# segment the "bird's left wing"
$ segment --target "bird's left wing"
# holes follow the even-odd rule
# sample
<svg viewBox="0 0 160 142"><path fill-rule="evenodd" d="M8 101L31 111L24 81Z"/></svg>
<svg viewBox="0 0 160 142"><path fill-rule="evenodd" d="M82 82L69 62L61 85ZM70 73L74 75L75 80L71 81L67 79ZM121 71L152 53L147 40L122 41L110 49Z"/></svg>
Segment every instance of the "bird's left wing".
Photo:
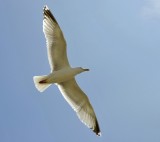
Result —
<svg viewBox="0 0 160 142"><path fill-rule="evenodd" d="M49 62L51 69L51 71L56 70L58 70L64 67L69 66L69 64L66 51L66 42L62 32L58 24L58 23L53 15L47 6L44 6L43 13L44 17L43 22L43 31L45 35L47 47L48 57Z"/></svg>
<svg viewBox="0 0 160 142"><path fill-rule="evenodd" d="M96 135L101 135L100 130L96 116L94 111L90 103L88 98L85 94L79 87L75 80L76 79L74 79L61 83L58 84L58 87L62 94L65 99L74 110L77 114L77 115L82 122L96 133Z"/></svg>

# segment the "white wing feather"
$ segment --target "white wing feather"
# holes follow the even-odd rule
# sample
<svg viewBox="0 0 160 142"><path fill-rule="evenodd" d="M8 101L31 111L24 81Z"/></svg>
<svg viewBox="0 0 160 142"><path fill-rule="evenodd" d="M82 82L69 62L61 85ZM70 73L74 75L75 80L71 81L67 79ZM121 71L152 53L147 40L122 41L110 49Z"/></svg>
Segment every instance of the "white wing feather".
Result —
<svg viewBox="0 0 160 142"><path fill-rule="evenodd" d="M98 135L100 135L100 130L96 116L94 111L90 103L88 98L85 94L79 87L75 80L76 79L74 79L58 84L58 87L61 92L63 96L69 104L74 110L77 114L77 115L82 122L91 129Z"/></svg>
<svg viewBox="0 0 160 142"><path fill-rule="evenodd" d="M56 70L58 70L65 67L70 66L68 60L66 52L66 42L64 38L63 34L56 20L47 6L45 6L43 12L44 17L43 22L43 31L45 35L47 47L48 57L49 62L51 69L51 71Z"/></svg>

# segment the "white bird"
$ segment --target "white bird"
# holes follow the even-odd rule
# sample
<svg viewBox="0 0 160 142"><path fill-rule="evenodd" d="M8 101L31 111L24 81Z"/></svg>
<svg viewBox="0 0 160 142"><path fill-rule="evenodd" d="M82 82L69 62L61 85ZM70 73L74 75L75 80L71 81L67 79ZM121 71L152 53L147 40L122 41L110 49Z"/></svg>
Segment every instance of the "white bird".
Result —
<svg viewBox="0 0 160 142"><path fill-rule="evenodd" d="M78 74L85 71L89 71L89 69L84 69L80 67L72 68L71 67L68 61L66 50L66 42L62 32L58 24L58 23L47 6L44 6L43 13L44 16L43 21L43 30L46 40L48 54L48 58L51 69L51 73L49 75L41 76L34 76L33 78L36 88L41 92L48 88L51 84L55 83L58 87L60 91L65 99L74 110L79 118L82 122L96 133L96 135L100 136L101 134L97 119L94 111L90 103L88 98L85 93L81 90L76 81L74 77Z"/></svg>

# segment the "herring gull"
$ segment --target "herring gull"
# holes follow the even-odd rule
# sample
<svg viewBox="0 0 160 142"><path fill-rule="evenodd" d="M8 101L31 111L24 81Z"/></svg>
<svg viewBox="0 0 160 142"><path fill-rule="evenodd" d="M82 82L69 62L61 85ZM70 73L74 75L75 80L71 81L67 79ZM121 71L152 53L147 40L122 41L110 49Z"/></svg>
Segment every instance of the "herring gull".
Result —
<svg viewBox="0 0 160 142"><path fill-rule="evenodd" d="M89 100L85 93L83 92L76 82L75 77L76 75L81 73L85 71L89 71L89 69L85 69L80 67L72 68L69 63L67 56L66 49L66 42L62 32L58 23L47 6L44 6L43 13L43 30L46 40L47 49L49 64L50 64L51 72L49 75L39 76L34 76L33 78L35 85L35 86L38 90L38 91L42 92L50 86L50 85L55 83L58 87L61 93L65 99L73 109L76 113L79 119L88 127L93 130L96 134L96 135L100 136L101 134L97 119L94 111L92 105L91 105Z"/></svg>

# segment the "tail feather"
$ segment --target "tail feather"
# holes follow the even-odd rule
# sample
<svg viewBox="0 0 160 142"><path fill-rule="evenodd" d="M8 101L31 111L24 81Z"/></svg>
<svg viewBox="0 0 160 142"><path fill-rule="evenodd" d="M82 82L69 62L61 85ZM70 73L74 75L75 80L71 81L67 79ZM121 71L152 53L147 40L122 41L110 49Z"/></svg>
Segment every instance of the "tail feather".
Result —
<svg viewBox="0 0 160 142"><path fill-rule="evenodd" d="M46 83L45 80L46 80L48 76L34 76L33 79L35 86L36 87L38 91L42 92L48 88L51 84Z"/></svg>

